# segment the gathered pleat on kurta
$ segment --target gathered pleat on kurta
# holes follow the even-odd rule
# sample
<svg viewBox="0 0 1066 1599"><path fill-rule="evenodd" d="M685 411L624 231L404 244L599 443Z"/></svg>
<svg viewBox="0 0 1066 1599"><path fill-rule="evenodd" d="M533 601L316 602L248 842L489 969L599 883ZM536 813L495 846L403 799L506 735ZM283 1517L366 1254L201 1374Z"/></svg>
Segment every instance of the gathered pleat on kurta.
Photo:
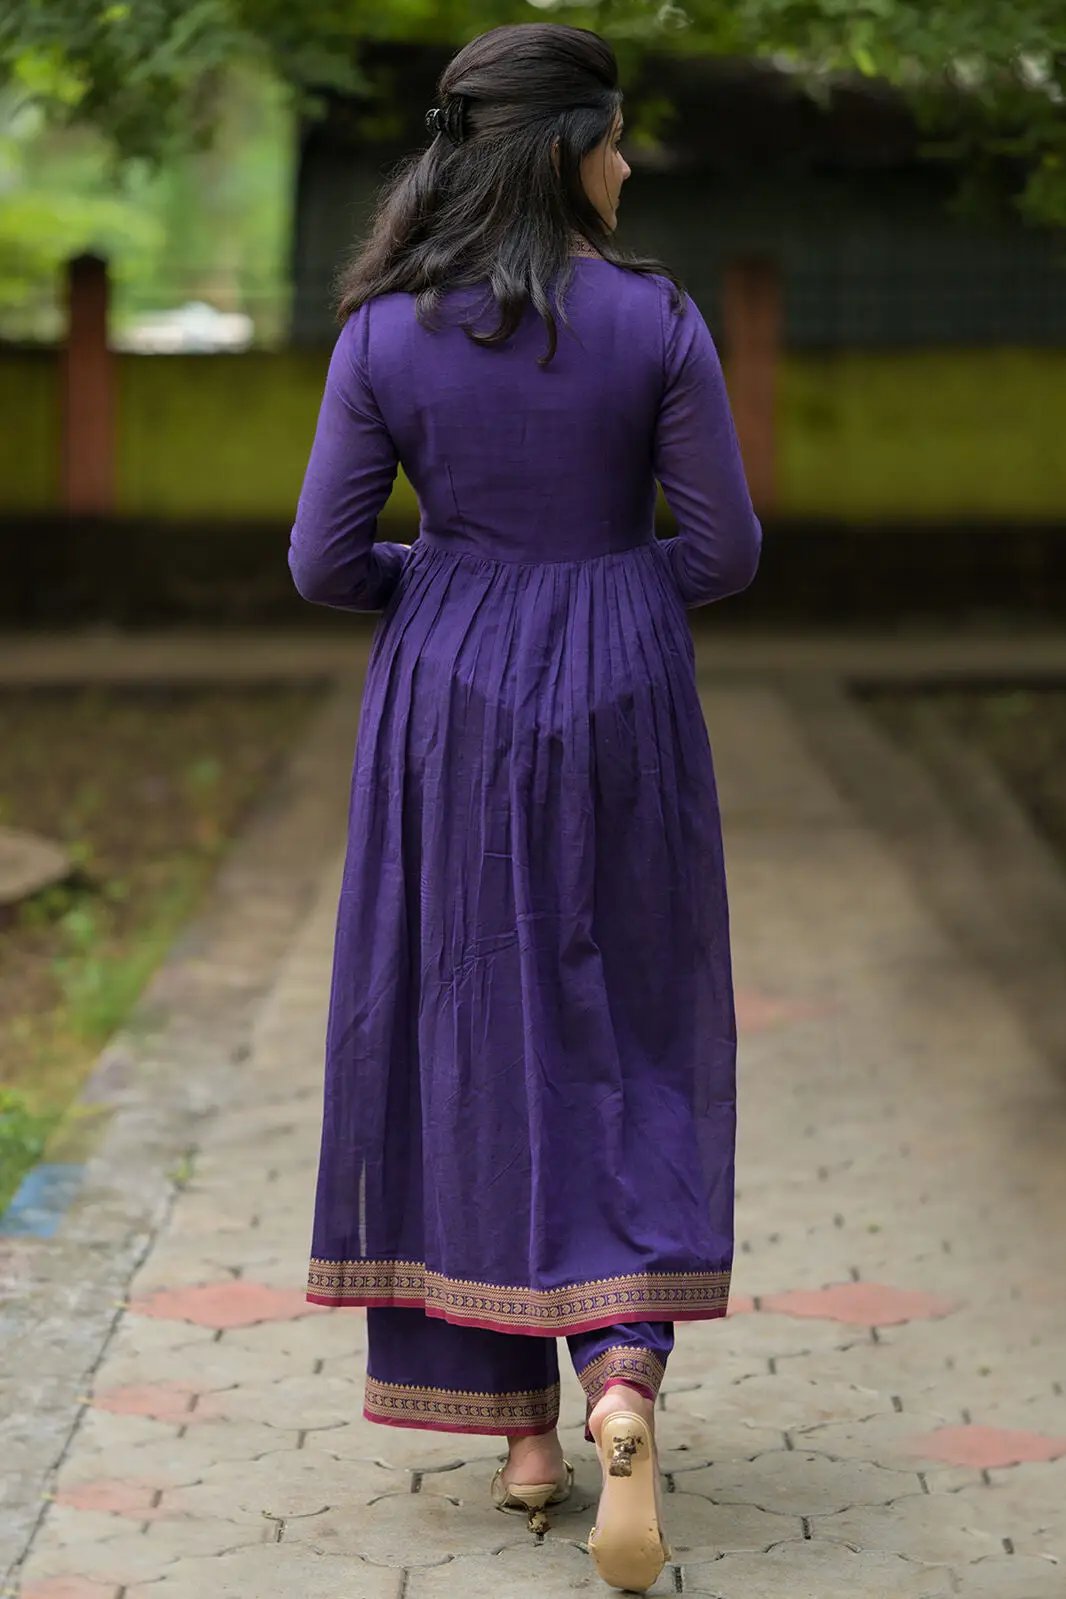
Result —
<svg viewBox="0 0 1066 1599"><path fill-rule="evenodd" d="M732 1255L736 1040L723 849L710 742L699 702L687 609L702 571L721 570L721 550L704 560L658 540L645 509L628 530L572 529L572 557L537 558L528 532L479 541L424 517L418 540L395 562L389 546L376 577L364 577L363 599L383 608L368 666L353 769L348 846L339 901L328 1027L323 1135L308 1295L319 1304L416 1305L448 1320L507 1331L554 1334L624 1322L724 1315ZM357 399L361 423L388 426L398 390L375 377L389 362L386 328L351 361L367 386ZM463 515L477 474L449 460L449 502ZM449 350L488 373L494 352L450 345ZM312 528L315 479L300 504L305 528ZM297 579L312 559L294 534Z"/></svg>

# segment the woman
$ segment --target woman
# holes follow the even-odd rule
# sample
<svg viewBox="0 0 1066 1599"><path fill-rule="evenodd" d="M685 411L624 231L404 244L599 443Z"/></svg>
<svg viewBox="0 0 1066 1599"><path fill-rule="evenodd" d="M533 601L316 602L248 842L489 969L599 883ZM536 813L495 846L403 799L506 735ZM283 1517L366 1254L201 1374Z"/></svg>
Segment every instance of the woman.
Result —
<svg viewBox="0 0 1066 1599"><path fill-rule="evenodd" d="M720 817L685 608L719 600L751 583L761 548L716 351L701 315L664 267L620 255L611 239L626 166L616 65L609 46L586 30L541 23L496 28L465 46L442 73L428 147L397 175L343 287L341 321L291 540L290 570L305 599L350 610L379 610L358 729L328 1024L324 1121L308 1297L317 1304L369 1306L366 1415L375 1422L506 1436L509 1452L492 1485L493 1499L541 1528L573 1477L559 1447L557 1337L564 1334L588 1400L586 1435L597 1443L605 1480L590 1547L602 1576L617 1587L647 1588L667 1557L660 1521L652 1410L678 1320L725 1315L732 1255L735 1031ZM417 491L421 516L413 546L373 541L399 462ZM659 542L653 527L657 478L677 519L677 536Z"/></svg>

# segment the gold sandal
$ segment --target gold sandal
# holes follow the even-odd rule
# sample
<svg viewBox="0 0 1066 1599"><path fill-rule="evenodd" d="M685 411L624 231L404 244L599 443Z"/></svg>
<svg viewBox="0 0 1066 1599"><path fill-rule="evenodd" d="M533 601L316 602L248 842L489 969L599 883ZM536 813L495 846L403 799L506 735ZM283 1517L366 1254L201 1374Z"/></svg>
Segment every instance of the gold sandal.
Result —
<svg viewBox="0 0 1066 1599"><path fill-rule="evenodd" d="M525 1514L528 1520L529 1531L540 1534L548 1530L550 1522L545 1507L562 1503L570 1496L573 1484L574 1468L569 1462L564 1460L565 1477L563 1481L537 1484L505 1483L502 1475L506 1462L500 1465L493 1476L490 1488L492 1499L497 1508L504 1512Z"/></svg>
<svg viewBox="0 0 1066 1599"><path fill-rule="evenodd" d="M651 1429L644 1420L632 1412L618 1411L609 1414L604 1423L598 1450L605 1473L597 1524L589 1534L588 1549L600 1578L617 1589L644 1592L653 1585L671 1554L661 1532L656 1485L658 1467Z"/></svg>

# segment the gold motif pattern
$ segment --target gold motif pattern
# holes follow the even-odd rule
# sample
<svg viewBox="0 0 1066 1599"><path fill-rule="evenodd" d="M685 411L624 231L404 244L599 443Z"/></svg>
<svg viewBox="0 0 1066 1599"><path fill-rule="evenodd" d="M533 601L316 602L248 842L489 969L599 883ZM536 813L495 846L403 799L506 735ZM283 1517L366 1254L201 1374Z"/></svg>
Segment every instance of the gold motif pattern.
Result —
<svg viewBox="0 0 1066 1599"><path fill-rule="evenodd" d="M412 1305L455 1323L480 1325L503 1331L523 1329L560 1335L585 1327L652 1320L707 1319L726 1315L730 1271L634 1274L548 1289L480 1283L448 1278L417 1262L311 1259L306 1297L313 1302L328 1305Z"/></svg>
<svg viewBox="0 0 1066 1599"><path fill-rule="evenodd" d="M665 1366L662 1360L649 1350L632 1346L613 1346L596 1357L577 1374L587 1399L590 1411L602 1396L609 1381L620 1379L637 1384L649 1390L653 1397L657 1396L665 1371Z"/></svg>
<svg viewBox="0 0 1066 1599"><path fill-rule="evenodd" d="M384 1382L367 1374L363 1412L369 1420L389 1424L407 1424L421 1428L504 1434L530 1429L550 1430L556 1423L559 1412L560 1386L558 1382L541 1390L494 1394L419 1387Z"/></svg>

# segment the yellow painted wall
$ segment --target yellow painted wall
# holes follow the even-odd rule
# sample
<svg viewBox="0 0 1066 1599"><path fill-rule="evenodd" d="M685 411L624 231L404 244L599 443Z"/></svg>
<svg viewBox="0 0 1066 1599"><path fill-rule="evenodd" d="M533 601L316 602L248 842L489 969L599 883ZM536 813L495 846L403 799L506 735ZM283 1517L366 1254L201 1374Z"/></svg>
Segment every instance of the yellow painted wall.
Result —
<svg viewBox="0 0 1066 1599"><path fill-rule="evenodd" d="M779 515L850 520L963 518L1066 519L1066 351L993 348L788 353L781 378L779 441ZM289 351L228 356L119 357L119 510L126 515L166 518L287 520L294 508L314 426L328 354ZM0 350L0 513L56 509L59 495L57 361L52 353ZM416 510L412 490L401 477L384 519L409 525Z"/></svg>
<svg viewBox="0 0 1066 1599"><path fill-rule="evenodd" d="M881 518L1054 518L1066 515L1066 351L1007 348L791 353L785 362L780 391L779 509L784 514L861 520Z"/></svg>
<svg viewBox="0 0 1066 1599"><path fill-rule="evenodd" d="M48 510L58 503L61 488L59 446L60 428L58 362L53 352L12 348L0 351L0 513Z"/></svg>

